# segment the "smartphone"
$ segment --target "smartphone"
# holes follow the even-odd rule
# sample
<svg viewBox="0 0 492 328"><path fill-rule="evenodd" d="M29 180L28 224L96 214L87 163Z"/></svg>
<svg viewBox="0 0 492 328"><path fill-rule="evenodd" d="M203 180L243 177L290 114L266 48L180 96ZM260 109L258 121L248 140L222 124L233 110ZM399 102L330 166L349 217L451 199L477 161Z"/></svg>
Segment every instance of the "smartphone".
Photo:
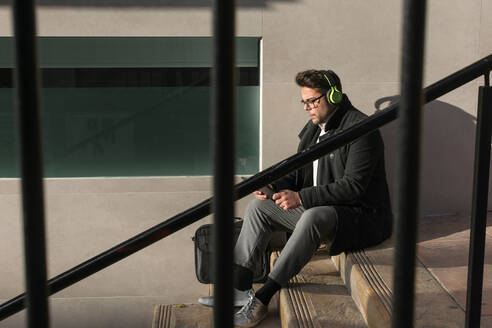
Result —
<svg viewBox="0 0 492 328"><path fill-rule="evenodd" d="M271 200L274 193L274 192L270 187L266 186L263 187L258 190L264 193L267 197L267 199L270 199Z"/></svg>
<svg viewBox="0 0 492 328"><path fill-rule="evenodd" d="M259 191L260 191L268 197L266 198L271 200L274 193L273 189L267 186L265 186L259 189ZM246 180L248 178L244 177L241 177L242 180Z"/></svg>

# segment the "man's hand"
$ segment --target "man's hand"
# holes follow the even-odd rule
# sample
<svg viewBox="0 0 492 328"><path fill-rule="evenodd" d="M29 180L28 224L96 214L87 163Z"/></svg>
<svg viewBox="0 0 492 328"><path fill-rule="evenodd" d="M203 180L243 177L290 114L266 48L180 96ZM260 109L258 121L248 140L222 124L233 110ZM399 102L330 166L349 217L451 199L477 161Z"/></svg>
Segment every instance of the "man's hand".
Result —
<svg viewBox="0 0 492 328"><path fill-rule="evenodd" d="M268 198L268 196L266 194L259 190L257 190L253 192L254 196L258 199L263 200L267 200ZM272 185L270 184L269 183L268 188L273 189Z"/></svg>
<svg viewBox="0 0 492 328"><path fill-rule="evenodd" d="M302 205L300 197L298 193L290 190L283 190L274 194L272 197L276 204L280 206L283 210L288 210L296 208L301 205Z"/></svg>
<svg viewBox="0 0 492 328"><path fill-rule="evenodd" d="M263 200L267 200L268 198L264 193L258 190L257 190L253 192L254 196L258 199Z"/></svg>

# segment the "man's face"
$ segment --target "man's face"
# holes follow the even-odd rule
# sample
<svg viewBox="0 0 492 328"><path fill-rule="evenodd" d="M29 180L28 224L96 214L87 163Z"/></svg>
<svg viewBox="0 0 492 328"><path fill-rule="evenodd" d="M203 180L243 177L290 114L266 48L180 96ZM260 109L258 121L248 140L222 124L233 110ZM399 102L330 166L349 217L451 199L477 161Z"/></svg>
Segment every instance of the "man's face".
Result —
<svg viewBox="0 0 492 328"><path fill-rule="evenodd" d="M329 104L324 96L320 98L319 97L323 95L316 89L311 88L307 87L301 87L301 97L304 104L304 108L308 113L310 118L314 124L326 123L331 113L332 113L336 106Z"/></svg>

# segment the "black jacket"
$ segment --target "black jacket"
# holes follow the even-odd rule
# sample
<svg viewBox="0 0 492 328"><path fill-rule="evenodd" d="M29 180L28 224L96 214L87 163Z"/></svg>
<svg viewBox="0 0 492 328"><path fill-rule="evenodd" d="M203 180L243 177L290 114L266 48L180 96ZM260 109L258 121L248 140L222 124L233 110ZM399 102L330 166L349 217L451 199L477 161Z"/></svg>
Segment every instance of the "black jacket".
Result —
<svg viewBox="0 0 492 328"><path fill-rule="evenodd" d="M385 170L384 157L384 145L379 131L376 130L320 158L318 164L317 186L313 187L313 167L311 163L272 183L275 191L289 189L299 192L302 203L306 209L316 206L334 206L339 218L336 236L331 248L332 255L349 250L367 247L381 242L390 236L392 219L390 202ZM342 102L326 124L325 129L327 133L320 138L321 141L368 117L352 106L347 96L344 94ZM319 126L309 121L299 134L300 141L298 151L299 152L316 143L321 130Z"/></svg>

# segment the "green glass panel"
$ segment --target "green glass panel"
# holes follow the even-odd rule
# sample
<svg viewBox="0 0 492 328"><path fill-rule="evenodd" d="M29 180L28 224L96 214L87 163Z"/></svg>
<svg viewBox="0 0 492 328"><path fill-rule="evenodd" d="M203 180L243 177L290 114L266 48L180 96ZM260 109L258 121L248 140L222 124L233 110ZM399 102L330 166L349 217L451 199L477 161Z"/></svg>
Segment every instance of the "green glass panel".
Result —
<svg viewBox="0 0 492 328"><path fill-rule="evenodd" d="M213 67L213 39L209 37L38 37L39 49L39 65L43 68L90 68L113 67ZM254 37L237 37L236 42L236 67L258 67L259 39ZM14 67L13 52L13 39L9 37L0 37L0 68L10 68Z"/></svg>
<svg viewBox="0 0 492 328"><path fill-rule="evenodd" d="M165 87L161 88L50 88L42 90L42 109L45 176L50 177L138 176L212 175L212 166L210 136L210 118L211 112L209 87ZM258 86L240 86L237 91L237 174L255 174L259 168L259 103L260 91ZM0 177L18 177L17 150L15 141L12 93L12 89L0 89L0 117L1 121L0 142Z"/></svg>
<svg viewBox="0 0 492 328"><path fill-rule="evenodd" d="M18 176L18 160L16 139L17 133L15 123L13 107L13 89L6 89L0 88L0 177L14 177Z"/></svg>

